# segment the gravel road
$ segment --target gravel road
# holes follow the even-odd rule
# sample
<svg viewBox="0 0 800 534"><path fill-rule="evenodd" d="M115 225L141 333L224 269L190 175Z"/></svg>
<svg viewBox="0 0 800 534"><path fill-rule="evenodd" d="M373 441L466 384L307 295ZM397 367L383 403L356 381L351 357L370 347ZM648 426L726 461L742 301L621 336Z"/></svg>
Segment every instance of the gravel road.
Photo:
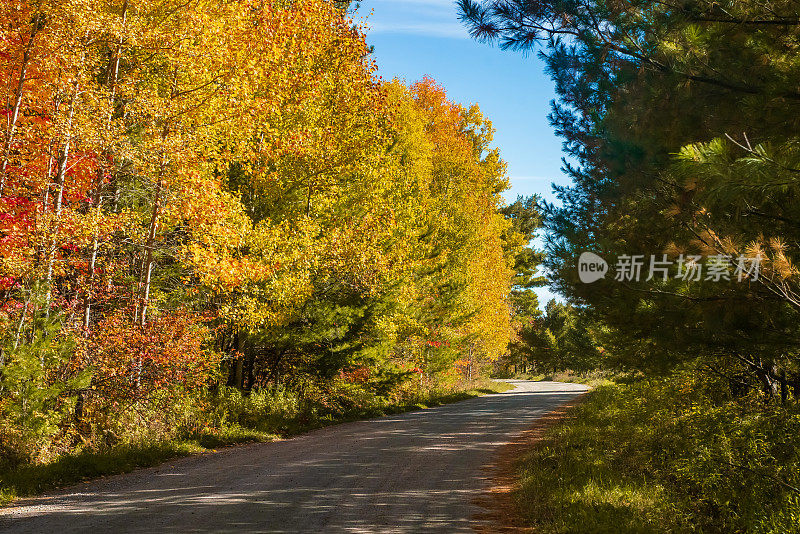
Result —
<svg viewBox="0 0 800 534"><path fill-rule="evenodd" d="M551 382L510 381L516 386L514 390L426 410L329 427L287 440L236 447L216 453L179 459L155 467L79 485L39 498L16 502L15 507L0 509L0 532L48 534L95 533L230 532L235 533L373 533L472 532L472 516L481 510L471 502L486 486L494 450L508 442L544 414L586 390L585 386Z"/></svg>

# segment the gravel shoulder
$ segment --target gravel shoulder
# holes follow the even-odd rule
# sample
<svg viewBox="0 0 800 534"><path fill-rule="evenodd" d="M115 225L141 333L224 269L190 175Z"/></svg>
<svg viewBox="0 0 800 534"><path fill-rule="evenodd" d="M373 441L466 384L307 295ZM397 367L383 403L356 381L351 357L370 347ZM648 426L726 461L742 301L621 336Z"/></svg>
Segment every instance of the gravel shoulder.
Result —
<svg viewBox="0 0 800 534"><path fill-rule="evenodd" d="M509 443L542 416L586 391L586 385L511 380L515 390L425 410L325 428L287 440L236 447L216 453L177 459L156 467L86 483L42 497L17 501L13 507L0 509L0 532L27 533L145 533L180 532L293 533L340 532L366 533L473 532L471 517L481 515L473 497L490 486L489 466L498 448Z"/></svg>

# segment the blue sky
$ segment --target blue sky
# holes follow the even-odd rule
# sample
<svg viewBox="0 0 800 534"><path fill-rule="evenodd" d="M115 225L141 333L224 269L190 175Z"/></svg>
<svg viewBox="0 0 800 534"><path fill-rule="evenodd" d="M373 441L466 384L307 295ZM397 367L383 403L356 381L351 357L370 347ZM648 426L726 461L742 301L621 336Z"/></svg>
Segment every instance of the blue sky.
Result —
<svg viewBox="0 0 800 534"><path fill-rule="evenodd" d="M367 40L375 49L375 57L382 77L389 79L396 77L410 83L428 75L444 86L450 99L466 105L476 103L497 129L494 140L507 164L512 187L505 195L511 201L518 195L538 194L548 200L553 201L551 183L566 184L568 180L561 171L561 140L555 136L547 120L551 101L555 96L552 82L543 72L544 64L534 55L524 56L518 53L508 52L472 40L457 18L457 12L453 0L363 0L355 18L365 18L368 27ZM552 298L550 291L545 288L538 291L542 305Z"/></svg>

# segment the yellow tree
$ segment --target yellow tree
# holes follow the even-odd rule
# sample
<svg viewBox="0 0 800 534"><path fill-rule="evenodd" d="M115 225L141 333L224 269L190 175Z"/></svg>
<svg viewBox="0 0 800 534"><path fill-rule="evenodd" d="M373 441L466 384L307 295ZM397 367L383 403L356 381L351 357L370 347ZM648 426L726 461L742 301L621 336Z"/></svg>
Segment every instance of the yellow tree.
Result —
<svg viewBox="0 0 800 534"><path fill-rule="evenodd" d="M499 193L506 188L505 167L496 150L491 150L492 128L476 107L466 109L449 101L441 87L427 78L407 89L395 81L388 86L396 107L394 152L397 171L396 187L407 200L397 200L396 209L405 216L401 224L407 230L406 243L413 266L402 294L406 296L405 315L397 320L405 326L397 331L401 337L397 352L428 373L452 369L452 362L458 358L470 361L495 358L504 352L510 333L510 314L507 301L511 280L510 260L503 248L509 227L497 209L503 204Z"/></svg>

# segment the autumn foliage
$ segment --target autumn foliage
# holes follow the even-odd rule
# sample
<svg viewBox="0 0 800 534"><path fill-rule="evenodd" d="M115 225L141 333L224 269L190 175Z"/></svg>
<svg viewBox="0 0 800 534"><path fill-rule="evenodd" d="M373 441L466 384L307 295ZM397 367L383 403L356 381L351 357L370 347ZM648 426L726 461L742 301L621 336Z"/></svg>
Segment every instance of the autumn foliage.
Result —
<svg viewBox="0 0 800 534"><path fill-rule="evenodd" d="M499 210L507 183L503 161L492 147L492 127L476 107L465 108L448 100L444 90L428 78L409 87L378 78L361 29L340 7L326 0L220 2L216 1L80 0L45 2L11 0L0 6L0 79L3 125L0 152L0 417L0 449L21 448L23 427L41 421L34 436L58 453L97 439L121 421L147 422L153 413L227 386L249 391L279 385L310 394L347 384L364 394L390 396L406 388L451 383L486 366L504 352L512 331L508 300L515 255L525 247ZM41 384L32 405L21 383Z"/></svg>

